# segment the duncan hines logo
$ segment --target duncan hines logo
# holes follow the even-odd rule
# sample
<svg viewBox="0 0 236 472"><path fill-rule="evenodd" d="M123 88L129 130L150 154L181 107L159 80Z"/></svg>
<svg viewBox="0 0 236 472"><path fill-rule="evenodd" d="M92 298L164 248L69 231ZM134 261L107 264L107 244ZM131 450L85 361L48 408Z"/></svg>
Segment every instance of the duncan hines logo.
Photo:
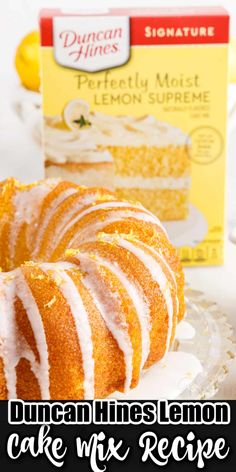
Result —
<svg viewBox="0 0 236 472"><path fill-rule="evenodd" d="M128 61L130 54L129 17L93 16L77 16L69 17L64 16L62 17L54 17L53 24L54 55L56 62L63 66L79 70L90 72L94 72L122 65Z"/></svg>

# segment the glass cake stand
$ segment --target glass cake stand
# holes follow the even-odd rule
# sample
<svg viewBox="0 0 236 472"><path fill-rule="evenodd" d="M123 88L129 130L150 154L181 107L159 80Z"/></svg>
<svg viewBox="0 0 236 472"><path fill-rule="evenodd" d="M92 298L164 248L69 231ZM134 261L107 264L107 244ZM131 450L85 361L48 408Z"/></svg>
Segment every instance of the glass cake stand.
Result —
<svg viewBox="0 0 236 472"><path fill-rule="evenodd" d="M184 320L177 327L175 340L171 350L159 363L142 372L138 386L126 393L116 392L109 397L124 400L147 400L168 399L197 400L211 399L216 394L228 371L229 364L235 355L235 342L233 338L233 331L226 318L215 302L210 302L202 292L186 288L186 308L187 313Z"/></svg>
<svg viewBox="0 0 236 472"><path fill-rule="evenodd" d="M220 385L224 380L228 372L229 364L235 356L236 346L232 328L229 324L226 317L215 302L209 301L202 292L187 288L185 293L186 297L187 312L186 321L195 328L195 336L191 339L176 340L173 347L173 351L182 351L192 353L198 358L202 365L202 372L199 373L191 384L180 394L179 399L209 399L213 397L219 389Z"/></svg>

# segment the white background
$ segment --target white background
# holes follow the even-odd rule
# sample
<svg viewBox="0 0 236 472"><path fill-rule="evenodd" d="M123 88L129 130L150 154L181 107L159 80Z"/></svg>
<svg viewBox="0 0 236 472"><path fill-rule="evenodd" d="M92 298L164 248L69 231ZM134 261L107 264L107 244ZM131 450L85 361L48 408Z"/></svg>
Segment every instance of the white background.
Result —
<svg viewBox="0 0 236 472"><path fill-rule="evenodd" d="M70 7L82 8L82 4L86 3L86 9L102 7L123 6L152 6L209 5L220 4L226 7L231 13L231 34L236 37L236 0L209 1L185 1L181 0L173 1L130 0L108 1L88 0L84 2L77 0L7 0L1 3L0 30L0 130L0 180L12 175L25 181L41 178L43 170L42 157L37 147L30 139L26 128L16 115L13 109L12 104L18 92L19 82L14 69L14 56L16 47L21 38L28 32L37 28L38 11L42 7L59 7L68 9ZM226 252L225 263L223 267L201 268L186 269L186 278L193 288L203 290L212 299L216 301L227 315L236 330L236 246L231 243L228 238L229 232L236 221L236 115L235 124L230 122L227 193L228 200L227 207ZM236 361L231 366L230 374L219 392L218 398L236 398ZM230 96L236 96L236 85L230 89Z"/></svg>

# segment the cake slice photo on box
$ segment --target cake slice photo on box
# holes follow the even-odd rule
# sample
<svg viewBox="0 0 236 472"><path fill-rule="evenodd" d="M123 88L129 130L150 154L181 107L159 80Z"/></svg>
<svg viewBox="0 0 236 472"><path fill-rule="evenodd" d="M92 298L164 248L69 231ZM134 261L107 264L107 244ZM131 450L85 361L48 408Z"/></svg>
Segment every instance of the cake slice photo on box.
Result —
<svg viewBox="0 0 236 472"><path fill-rule="evenodd" d="M50 117L45 117L45 133L44 137L46 177L61 176L77 183L92 186L98 182L109 188L115 189L119 198L128 198L134 201L138 201L164 221L173 220L182 220L187 218L189 209L190 167L189 151L191 143L189 137L179 129L167 123L161 122L152 115L139 117L123 116L113 116L90 110L89 104L79 98L69 102L65 107L62 116Z"/></svg>
<svg viewBox="0 0 236 472"><path fill-rule="evenodd" d="M92 116L89 112L89 104L83 100L78 99L70 102L66 105L61 116L51 117L46 117L44 120L45 124L44 131L45 171L46 177L60 177L80 185L93 186L99 185L110 189L114 189L114 166L112 157L109 151L98 147L96 143L96 135L93 131L92 120Z"/></svg>

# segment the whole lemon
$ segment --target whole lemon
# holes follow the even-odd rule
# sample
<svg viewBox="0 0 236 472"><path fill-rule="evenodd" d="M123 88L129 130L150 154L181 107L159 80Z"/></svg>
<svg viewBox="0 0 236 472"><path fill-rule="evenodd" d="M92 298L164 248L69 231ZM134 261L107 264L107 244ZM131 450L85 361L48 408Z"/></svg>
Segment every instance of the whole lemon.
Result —
<svg viewBox="0 0 236 472"><path fill-rule="evenodd" d="M16 51L15 60L15 66L22 83L26 88L35 91L39 91L40 85L40 77L39 73L40 69L39 58L40 40L38 31L33 31L26 35L22 40L18 46Z"/></svg>

